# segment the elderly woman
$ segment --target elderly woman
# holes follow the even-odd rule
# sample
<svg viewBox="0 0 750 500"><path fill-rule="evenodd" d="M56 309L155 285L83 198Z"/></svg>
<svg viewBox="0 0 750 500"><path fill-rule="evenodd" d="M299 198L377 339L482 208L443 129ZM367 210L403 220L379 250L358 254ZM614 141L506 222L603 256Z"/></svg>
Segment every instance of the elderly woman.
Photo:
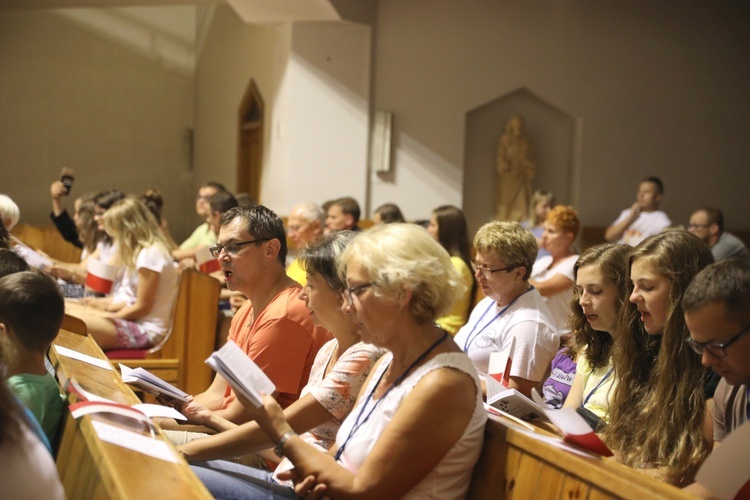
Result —
<svg viewBox="0 0 750 500"><path fill-rule="evenodd" d="M541 381L560 343L553 316L542 297L528 282L537 253L536 240L530 232L515 222L491 222L481 227L474 238L476 277L486 298L479 302L472 312L468 322L455 337L456 342L470 357L480 374L488 373L490 355L494 352L502 352L508 349L511 342L515 337L515 347L510 375L509 386L528 396L533 388Z"/></svg>
<svg viewBox="0 0 750 500"><path fill-rule="evenodd" d="M355 407L342 425L329 454L322 454L295 434L275 401L266 395L263 407L254 411L256 419L277 446L276 450L289 458L296 468L284 475L298 482L288 498L313 492L331 497L416 498L463 498L468 488L472 470L481 450L486 415L483 409L479 380L472 364L445 332L434 325L435 318L448 311L461 285L447 253L422 229L414 225L396 223L376 226L356 237L342 255L340 268L347 278L346 308L352 316L363 341L388 349L372 372Z"/></svg>
<svg viewBox="0 0 750 500"><path fill-rule="evenodd" d="M542 246L549 254L536 260L532 270L530 282L544 298L554 317L559 334L567 334L570 330L567 323L567 317L570 312L570 302L574 285L573 268L579 256L573 252L572 247L580 228L580 222L576 211L571 207L558 205L547 214L544 224L544 230L542 236Z"/></svg>

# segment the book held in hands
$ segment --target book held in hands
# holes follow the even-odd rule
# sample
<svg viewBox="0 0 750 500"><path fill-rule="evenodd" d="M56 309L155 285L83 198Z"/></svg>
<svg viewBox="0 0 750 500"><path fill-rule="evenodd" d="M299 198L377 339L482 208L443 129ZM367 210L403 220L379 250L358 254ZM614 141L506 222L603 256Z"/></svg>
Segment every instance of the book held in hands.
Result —
<svg viewBox="0 0 750 500"><path fill-rule="evenodd" d="M271 395L276 389L275 385L257 365L232 341L228 341L224 346L210 355L206 362L213 370L224 377L236 393L241 395L252 403L256 408L262 406L261 392Z"/></svg>

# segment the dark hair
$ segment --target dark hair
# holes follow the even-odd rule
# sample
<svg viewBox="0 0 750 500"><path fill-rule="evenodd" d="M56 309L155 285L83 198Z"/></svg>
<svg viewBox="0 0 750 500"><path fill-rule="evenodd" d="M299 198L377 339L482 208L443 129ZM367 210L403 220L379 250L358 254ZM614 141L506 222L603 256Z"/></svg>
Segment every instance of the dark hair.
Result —
<svg viewBox="0 0 750 500"><path fill-rule="evenodd" d="M354 198L348 197L343 197L334 201L331 206L335 205L340 207L341 211L345 214L353 216L354 222L355 227L359 221L361 214L360 208L358 202Z"/></svg>
<svg viewBox="0 0 750 500"><path fill-rule="evenodd" d="M473 270L471 259L470 247L467 222L464 213L460 208L450 205L444 205L434 209L433 214L435 217L438 227L438 241L445 248L449 255L461 258L464 262L469 270ZM477 289L476 278L472 275L472 287L470 297L470 304L473 304Z"/></svg>
<svg viewBox="0 0 750 500"><path fill-rule="evenodd" d="M218 191L227 191L227 190L224 185L218 182L214 181L208 181L201 185L201 188L209 187L217 190Z"/></svg>
<svg viewBox="0 0 750 500"><path fill-rule="evenodd" d="M2 248L0 251L0 278L11 274L29 270L30 268L27 262L13 250L8 248Z"/></svg>
<svg viewBox="0 0 750 500"><path fill-rule="evenodd" d="M40 271L23 271L0 278L0 321L13 331L15 337L27 349L38 352L47 350L57 335L63 320L65 309L64 299L58 286L54 279Z"/></svg>
<svg viewBox="0 0 750 500"><path fill-rule="evenodd" d="M274 212L268 208L262 205L254 206L238 206L230 209L222 214L220 222L221 226L226 225L239 217L246 225L247 232L255 239L277 239L280 243L280 249L278 255L279 260L285 268L287 251L286 235L282 219Z"/></svg>
<svg viewBox="0 0 750 500"><path fill-rule="evenodd" d="M161 225L161 214L164 203L161 193L155 189L147 189L140 198L140 199L154 216L157 222Z"/></svg>
<svg viewBox="0 0 750 500"><path fill-rule="evenodd" d="M10 244L10 235L6 228L5 229L4 224L0 223L0 248L7 249L9 248Z"/></svg>
<svg viewBox="0 0 750 500"><path fill-rule="evenodd" d="M719 303L724 304L727 319L746 324L750 318L750 263L739 259L725 259L708 266L697 274L693 279L685 292L682 302L683 311L687 313L702 309L712 303Z"/></svg>
<svg viewBox="0 0 750 500"><path fill-rule="evenodd" d="M125 194L118 190L108 190L98 193L94 198L94 202L97 207L107 210L116 202L124 198L125 198Z"/></svg>
<svg viewBox="0 0 750 500"><path fill-rule="evenodd" d="M247 205L253 206L257 204L256 200L248 193L236 193L235 196L238 206Z"/></svg>
<svg viewBox="0 0 750 500"><path fill-rule="evenodd" d="M571 313L569 317L569 324L572 334L572 341L567 351L571 356L585 352L585 356L592 368L599 368L607 365L610 361L613 339L609 332L602 332L593 330L584 313L579 303L581 293L576 289L571 304ZM630 245L614 243L606 243L587 249L579 258L574 266L574 280L577 280L578 271L582 267L593 265L597 266L603 276L617 287L616 307L619 312L627 300L626 270L628 253L631 249Z"/></svg>
<svg viewBox="0 0 750 500"><path fill-rule="evenodd" d="M404 216L399 208L396 204L391 203L387 203L382 205L376 209L375 213L379 214L382 223L386 223L405 222Z"/></svg>
<svg viewBox="0 0 750 500"><path fill-rule="evenodd" d="M663 183L660 178L659 178L655 176L651 176L644 179L642 182L649 182L654 183L656 187L659 194L663 194L664 192L664 187Z"/></svg>
<svg viewBox="0 0 750 500"><path fill-rule="evenodd" d="M211 213L216 212L223 213L230 209L238 206L238 202L232 193L225 191L218 191L210 196L207 201L208 201L210 207Z"/></svg>
<svg viewBox="0 0 750 500"><path fill-rule="evenodd" d="M722 212L718 209L710 207L703 207L696 211L697 212L702 211L706 213L708 225L716 224L719 230L719 234L724 233L724 220Z"/></svg>
<svg viewBox="0 0 750 500"><path fill-rule="evenodd" d="M344 230L342 231L335 231L317 238L300 251L299 258L301 267L309 273L319 274L326 282L333 291L343 291L346 286L338 272L337 266L339 257L356 233L352 231Z"/></svg>
<svg viewBox="0 0 750 500"><path fill-rule="evenodd" d="M6 383L4 374L0 372L0 445L9 441L16 442L20 439L21 422L24 418L19 401L11 392ZM8 339L3 336L0 340L0 365L6 366L10 357Z"/></svg>

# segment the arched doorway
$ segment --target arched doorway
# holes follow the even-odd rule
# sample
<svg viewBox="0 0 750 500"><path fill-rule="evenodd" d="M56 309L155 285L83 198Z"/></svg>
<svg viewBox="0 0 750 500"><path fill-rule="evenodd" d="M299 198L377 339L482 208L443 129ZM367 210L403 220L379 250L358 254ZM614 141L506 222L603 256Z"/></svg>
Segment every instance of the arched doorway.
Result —
<svg viewBox="0 0 750 500"><path fill-rule="evenodd" d="M260 203L262 163L263 153L263 135L264 103L255 81L251 79L246 91L239 109L238 132L239 139L238 144L238 157L236 193L247 193Z"/></svg>

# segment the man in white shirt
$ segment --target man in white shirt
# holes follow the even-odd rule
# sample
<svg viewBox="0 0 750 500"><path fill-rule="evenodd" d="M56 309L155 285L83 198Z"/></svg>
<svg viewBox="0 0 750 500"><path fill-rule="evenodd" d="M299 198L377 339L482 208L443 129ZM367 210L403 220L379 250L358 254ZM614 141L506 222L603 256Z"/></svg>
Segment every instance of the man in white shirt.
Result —
<svg viewBox="0 0 750 500"><path fill-rule="evenodd" d="M664 191L662 181L656 177L650 177L645 179L640 183L636 201L630 208L624 209L614 223L607 228L605 235L606 241L617 241L635 246L648 237L658 233L671 225L671 221L664 211L659 210Z"/></svg>

